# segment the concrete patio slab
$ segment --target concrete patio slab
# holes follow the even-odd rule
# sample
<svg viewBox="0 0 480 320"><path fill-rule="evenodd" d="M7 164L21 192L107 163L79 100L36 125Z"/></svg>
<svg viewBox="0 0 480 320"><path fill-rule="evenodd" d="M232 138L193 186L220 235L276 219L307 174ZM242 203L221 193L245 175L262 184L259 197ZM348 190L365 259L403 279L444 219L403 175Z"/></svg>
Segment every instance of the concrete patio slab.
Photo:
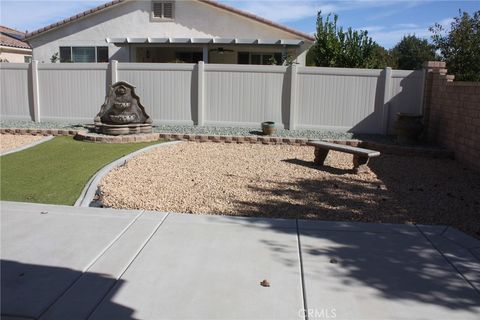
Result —
<svg viewBox="0 0 480 320"><path fill-rule="evenodd" d="M452 241L457 243L467 249L480 248L480 246L479 241L468 235L452 227L450 227L444 232L444 237Z"/></svg>
<svg viewBox="0 0 480 320"><path fill-rule="evenodd" d="M431 243L458 272L480 293L480 259L475 254L474 247L479 246L479 241L453 228L450 227L443 232L439 234L426 233L426 237ZM422 226L419 230L423 230L426 228Z"/></svg>
<svg viewBox="0 0 480 320"><path fill-rule="evenodd" d="M407 235L400 233L373 233L370 227L364 232L360 230L355 232L323 230L307 230L300 228L300 235L305 283L306 303L312 319L317 315L335 313L335 319L477 319L480 312L480 295L420 233L416 235Z"/></svg>
<svg viewBox="0 0 480 320"><path fill-rule="evenodd" d="M307 220L298 220L298 225L301 230L310 230L321 231L319 230L328 231L337 231L356 232L360 231L363 232L386 233L398 233L408 235L418 235L418 231L414 225L387 224L356 222L345 222L329 221Z"/></svg>
<svg viewBox="0 0 480 320"><path fill-rule="evenodd" d="M274 224L268 227L254 220L248 225L243 218L235 225L235 218L211 217L188 215L169 215L160 231L156 233L122 277L124 282L115 287L106 299L107 303L102 303L90 319L127 319L129 315L114 306L121 305L136 310L132 316L141 319L224 319L228 318L243 319L299 319L299 310L303 308L301 281L295 220L282 221L279 226ZM260 282L265 279L271 283L271 287L261 287ZM145 303L145 296L151 297L150 302Z"/></svg>
<svg viewBox="0 0 480 320"><path fill-rule="evenodd" d="M151 237L158 229L167 215L163 214L146 215L142 214L135 222L87 271L44 313L40 319L56 319L60 320L65 319L86 319L104 297L112 288L129 266Z"/></svg>
<svg viewBox="0 0 480 320"><path fill-rule="evenodd" d="M1 202L1 244L1 260L2 295L1 304L2 314L38 318L68 288L104 254L141 214L141 211L124 211L120 214L110 210L104 212L97 209L87 209L79 212L65 206L35 205Z"/></svg>
<svg viewBox="0 0 480 320"><path fill-rule="evenodd" d="M304 308L309 319L477 319L480 312L480 294L478 290L479 260L479 241L443 226L383 225L375 224L232 217L167 213L0 202L1 216L1 319L8 319L232 319L304 319ZM270 287L261 287L260 282L265 279L270 282Z"/></svg>
<svg viewBox="0 0 480 320"><path fill-rule="evenodd" d="M480 261L480 248L475 248L477 249L471 249L472 254Z"/></svg>

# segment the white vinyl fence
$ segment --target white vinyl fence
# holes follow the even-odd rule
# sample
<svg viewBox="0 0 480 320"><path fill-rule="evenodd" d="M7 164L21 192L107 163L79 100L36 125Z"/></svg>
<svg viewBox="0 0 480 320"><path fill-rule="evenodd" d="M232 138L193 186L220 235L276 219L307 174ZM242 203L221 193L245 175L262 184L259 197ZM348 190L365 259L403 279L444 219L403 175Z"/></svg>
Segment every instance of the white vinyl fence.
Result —
<svg viewBox="0 0 480 320"><path fill-rule="evenodd" d="M0 63L0 116L4 119L19 119L39 121L91 122L104 101L109 85L117 81L126 81L134 85L143 105L156 124L189 124L223 126L239 126L258 127L262 121L274 121L280 126L289 129L323 129L349 131L357 133L391 133L397 112L422 113L424 70L413 71L385 69L379 70L303 67L205 64L201 62L197 64L120 63L113 61L109 64L93 63L71 64L40 64L34 60L31 64Z"/></svg>

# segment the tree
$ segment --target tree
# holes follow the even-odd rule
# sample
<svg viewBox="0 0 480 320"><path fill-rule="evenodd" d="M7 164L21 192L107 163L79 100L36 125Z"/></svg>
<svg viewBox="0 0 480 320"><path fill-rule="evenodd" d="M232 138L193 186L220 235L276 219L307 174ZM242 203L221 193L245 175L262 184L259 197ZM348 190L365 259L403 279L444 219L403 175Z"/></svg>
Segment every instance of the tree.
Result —
<svg viewBox="0 0 480 320"><path fill-rule="evenodd" d="M315 42L312 51L313 60L316 66L333 67L338 66L341 49L338 34L340 30L337 29L337 25L338 15L333 15L333 21L330 20L331 14L326 17L325 23L323 22L323 18L320 10L317 15L317 28L315 36Z"/></svg>
<svg viewBox="0 0 480 320"><path fill-rule="evenodd" d="M315 42L307 56L309 63L313 62L316 66L333 67L370 68L377 66L379 64L376 60L379 50L378 45L368 36L368 32L363 30L358 31L351 28L344 31L342 27L337 27L338 15L334 15L328 14L324 20L320 10L317 15Z"/></svg>
<svg viewBox="0 0 480 320"><path fill-rule="evenodd" d="M377 44L375 44L373 49L373 53L372 60L370 63L370 67L376 69L384 69L382 68L388 67L397 68L397 66L395 61L388 50L387 50L383 47Z"/></svg>
<svg viewBox="0 0 480 320"><path fill-rule="evenodd" d="M472 17L466 12L462 13L459 9L459 16L454 18L454 20L451 24L449 33L441 24L437 23L429 29L433 33L432 40L439 52L442 60L446 61L449 71L454 74L458 80L475 81L480 81L480 11L475 12Z"/></svg>
<svg viewBox="0 0 480 320"><path fill-rule="evenodd" d="M427 39L421 39L413 35L407 35L409 36L404 36L402 40L392 49L391 54L396 63L397 68L401 69L410 70L422 69L423 62L435 59L435 46L428 43Z"/></svg>

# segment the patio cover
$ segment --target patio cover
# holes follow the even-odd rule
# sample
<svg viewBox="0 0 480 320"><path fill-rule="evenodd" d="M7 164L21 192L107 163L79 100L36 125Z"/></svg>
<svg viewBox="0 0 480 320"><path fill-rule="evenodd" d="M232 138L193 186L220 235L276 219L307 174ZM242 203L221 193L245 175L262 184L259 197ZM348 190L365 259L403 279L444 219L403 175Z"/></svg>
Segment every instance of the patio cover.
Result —
<svg viewBox="0 0 480 320"><path fill-rule="evenodd" d="M112 43L121 44L125 43L130 44L223 44L256 45L274 45L297 46L303 45L304 41L296 39L251 39L229 38L159 38L147 37L145 38L106 38L106 43Z"/></svg>

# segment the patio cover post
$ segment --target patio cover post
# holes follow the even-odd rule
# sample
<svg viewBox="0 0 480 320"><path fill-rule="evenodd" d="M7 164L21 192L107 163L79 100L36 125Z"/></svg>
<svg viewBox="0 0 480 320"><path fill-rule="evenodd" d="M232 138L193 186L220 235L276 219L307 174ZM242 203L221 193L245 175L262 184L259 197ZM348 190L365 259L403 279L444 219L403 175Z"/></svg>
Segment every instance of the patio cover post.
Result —
<svg viewBox="0 0 480 320"><path fill-rule="evenodd" d="M31 96L32 97L31 104L32 109L33 113L33 121L36 122L40 122L40 106L38 78L38 61L36 60L32 60L30 64L30 72L32 89Z"/></svg>
<svg viewBox="0 0 480 320"><path fill-rule="evenodd" d="M203 46L203 62L205 63L209 63L208 48L207 46Z"/></svg>

